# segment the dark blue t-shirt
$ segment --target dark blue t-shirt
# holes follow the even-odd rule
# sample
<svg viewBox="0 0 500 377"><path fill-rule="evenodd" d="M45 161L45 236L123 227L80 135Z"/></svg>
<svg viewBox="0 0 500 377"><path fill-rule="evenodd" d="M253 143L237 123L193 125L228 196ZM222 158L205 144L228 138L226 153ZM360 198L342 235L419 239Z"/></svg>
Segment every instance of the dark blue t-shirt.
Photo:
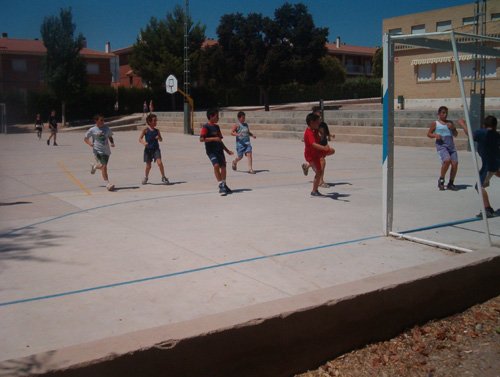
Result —
<svg viewBox="0 0 500 377"><path fill-rule="evenodd" d="M218 125L214 124L214 125L208 123L203 126L201 130L200 135L206 138L217 137L222 138L222 134ZM211 141L213 142L205 142L206 153L223 153L223 144L220 142Z"/></svg>
<svg viewBox="0 0 500 377"><path fill-rule="evenodd" d="M149 129L149 127L146 131L145 135L145 139L148 145L145 147L148 149L159 149L159 143L157 137L159 133L157 129Z"/></svg>

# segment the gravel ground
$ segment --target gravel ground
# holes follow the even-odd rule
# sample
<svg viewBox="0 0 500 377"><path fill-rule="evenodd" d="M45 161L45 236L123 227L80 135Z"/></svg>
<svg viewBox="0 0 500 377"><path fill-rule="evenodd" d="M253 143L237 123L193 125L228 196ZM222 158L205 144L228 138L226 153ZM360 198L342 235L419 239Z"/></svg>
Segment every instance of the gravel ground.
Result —
<svg viewBox="0 0 500 377"><path fill-rule="evenodd" d="M448 377L472 376L477 377L500 377L500 295L486 302L472 307L462 313L451 316L441 320L432 321L420 326L415 327L390 340L369 345L341 356L312 371L299 375L295 377L328 377L332 376L353 377L399 377L403 376Z"/></svg>

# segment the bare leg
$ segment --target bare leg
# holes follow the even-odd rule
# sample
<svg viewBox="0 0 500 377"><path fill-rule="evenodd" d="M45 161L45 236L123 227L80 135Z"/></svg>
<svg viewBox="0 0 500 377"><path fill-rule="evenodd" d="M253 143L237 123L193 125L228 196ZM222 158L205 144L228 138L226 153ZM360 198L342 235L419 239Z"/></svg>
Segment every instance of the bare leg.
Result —
<svg viewBox="0 0 500 377"><path fill-rule="evenodd" d="M107 165L102 165L100 169L101 171L102 177L104 180L104 181L108 183L109 179L108 180Z"/></svg>
<svg viewBox="0 0 500 377"><path fill-rule="evenodd" d="M222 180L225 181L226 179L226 166L221 166L220 169L220 175Z"/></svg>
<svg viewBox="0 0 500 377"><path fill-rule="evenodd" d="M214 172L215 177L217 181L218 182L220 183L223 179L221 173L221 169L219 165L217 164L213 166ZM225 177L224 178L225 180Z"/></svg>
<svg viewBox="0 0 500 377"><path fill-rule="evenodd" d="M317 166L314 164L310 164L310 165L315 173L315 176L313 182L313 188L312 192L314 192L318 191L319 183L320 185L321 173L321 166Z"/></svg>
<svg viewBox="0 0 500 377"><path fill-rule="evenodd" d="M253 170L252 164L253 160L252 156L252 152L250 152L246 153L246 154L248 161L248 168L249 172L252 172Z"/></svg>
<svg viewBox="0 0 500 377"><path fill-rule="evenodd" d="M449 160L447 160L443 162L441 168L441 173L440 177L445 178L447 172L451 163L451 161Z"/></svg>
<svg viewBox="0 0 500 377"><path fill-rule="evenodd" d="M326 164L326 160L325 158L320 158L321 168L320 183L318 184L323 185L325 183L324 180L324 173Z"/></svg>
<svg viewBox="0 0 500 377"><path fill-rule="evenodd" d="M151 168L151 162L147 162L146 164L145 171L145 178L148 178L149 176L149 175Z"/></svg>
<svg viewBox="0 0 500 377"><path fill-rule="evenodd" d="M452 161L451 164L450 177L450 181L452 181L453 182L456 176L458 169L458 162L456 161Z"/></svg>
<svg viewBox="0 0 500 377"><path fill-rule="evenodd" d="M157 159L157 163L162 177L165 177L164 166L161 160L162 159Z"/></svg>
<svg viewBox="0 0 500 377"><path fill-rule="evenodd" d="M485 188L482 188L482 193L483 203L485 208L491 207L491 204L489 200L488 194Z"/></svg>

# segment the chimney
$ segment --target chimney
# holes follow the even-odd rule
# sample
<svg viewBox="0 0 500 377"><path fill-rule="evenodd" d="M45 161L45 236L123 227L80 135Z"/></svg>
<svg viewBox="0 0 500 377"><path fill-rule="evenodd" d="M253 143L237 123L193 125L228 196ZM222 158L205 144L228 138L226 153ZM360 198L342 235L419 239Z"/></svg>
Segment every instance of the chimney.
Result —
<svg viewBox="0 0 500 377"><path fill-rule="evenodd" d="M110 53L111 51L111 46L109 40L107 43L106 41L105 47L105 51L106 53Z"/></svg>
<svg viewBox="0 0 500 377"><path fill-rule="evenodd" d="M340 48L340 36L337 36L336 41L336 48Z"/></svg>
<svg viewBox="0 0 500 377"><path fill-rule="evenodd" d="M87 48L87 39L85 38L83 38L83 48Z"/></svg>
<svg viewBox="0 0 500 377"><path fill-rule="evenodd" d="M2 38L8 38L8 33L6 32L2 32Z"/></svg>

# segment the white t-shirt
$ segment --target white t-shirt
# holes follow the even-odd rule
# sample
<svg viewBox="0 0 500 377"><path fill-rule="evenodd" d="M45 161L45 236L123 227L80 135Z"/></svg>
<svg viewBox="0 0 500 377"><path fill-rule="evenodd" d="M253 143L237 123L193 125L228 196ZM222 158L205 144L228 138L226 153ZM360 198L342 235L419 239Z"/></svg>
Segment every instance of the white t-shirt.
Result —
<svg viewBox="0 0 500 377"><path fill-rule="evenodd" d="M91 137L93 141L93 150L97 153L101 154L110 155L111 151L109 141L109 137L113 135L113 133L109 127L105 125L100 128L95 125L86 132L85 139Z"/></svg>

